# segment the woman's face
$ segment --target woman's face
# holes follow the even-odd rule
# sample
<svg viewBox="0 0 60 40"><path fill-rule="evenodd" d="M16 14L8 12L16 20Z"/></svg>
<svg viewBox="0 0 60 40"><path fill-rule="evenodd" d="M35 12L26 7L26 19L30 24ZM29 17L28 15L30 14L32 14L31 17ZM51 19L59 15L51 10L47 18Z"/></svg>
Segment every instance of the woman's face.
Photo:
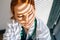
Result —
<svg viewBox="0 0 60 40"><path fill-rule="evenodd" d="M25 4L21 4L23 5L16 5L14 8L15 16L16 20L26 28L27 28L32 25L33 22L35 17L34 18L35 14L35 11L32 5L30 4L25 5L27 4Z"/></svg>

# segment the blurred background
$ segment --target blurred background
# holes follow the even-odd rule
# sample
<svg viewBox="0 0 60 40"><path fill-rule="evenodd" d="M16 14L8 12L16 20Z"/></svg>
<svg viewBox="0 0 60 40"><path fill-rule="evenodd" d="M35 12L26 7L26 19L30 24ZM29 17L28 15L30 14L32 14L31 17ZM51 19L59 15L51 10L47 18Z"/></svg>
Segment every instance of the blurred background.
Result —
<svg viewBox="0 0 60 40"><path fill-rule="evenodd" d="M45 24L47 25L50 30L51 35L52 39L53 40L60 40L60 0L35 0L36 14L37 17L41 19L44 23ZM11 16L10 5L11 0L0 0L0 40L2 40L3 33L4 33L6 28Z"/></svg>

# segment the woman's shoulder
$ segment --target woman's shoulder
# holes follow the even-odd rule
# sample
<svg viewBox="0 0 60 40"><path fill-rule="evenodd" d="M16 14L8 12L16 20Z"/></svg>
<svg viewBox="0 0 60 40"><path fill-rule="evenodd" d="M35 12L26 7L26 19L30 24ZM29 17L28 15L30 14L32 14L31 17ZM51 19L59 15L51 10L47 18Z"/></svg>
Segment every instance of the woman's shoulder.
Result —
<svg viewBox="0 0 60 40"><path fill-rule="evenodd" d="M42 20L37 18L37 25L36 36L38 38L44 40L44 39L49 40L51 39L50 34L49 28L48 28L46 24L44 24Z"/></svg>
<svg viewBox="0 0 60 40"><path fill-rule="evenodd" d="M40 18L36 17L37 21L37 25L46 25L44 23Z"/></svg>
<svg viewBox="0 0 60 40"><path fill-rule="evenodd" d="M48 30L48 28L46 24L44 24L44 23L41 19L37 18L36 17L37 21L37 29L39 29L41 31Z"/></svg>

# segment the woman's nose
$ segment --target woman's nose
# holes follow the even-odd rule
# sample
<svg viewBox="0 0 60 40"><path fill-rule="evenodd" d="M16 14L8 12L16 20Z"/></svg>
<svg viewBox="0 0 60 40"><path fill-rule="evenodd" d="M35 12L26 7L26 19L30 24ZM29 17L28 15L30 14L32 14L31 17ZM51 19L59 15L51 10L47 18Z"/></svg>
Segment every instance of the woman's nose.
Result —
<svg viewBox="0 0 60 40"><path fill-rule="evenodd" d="M28 23L28 15L26 15L26 23Z"/></svg>

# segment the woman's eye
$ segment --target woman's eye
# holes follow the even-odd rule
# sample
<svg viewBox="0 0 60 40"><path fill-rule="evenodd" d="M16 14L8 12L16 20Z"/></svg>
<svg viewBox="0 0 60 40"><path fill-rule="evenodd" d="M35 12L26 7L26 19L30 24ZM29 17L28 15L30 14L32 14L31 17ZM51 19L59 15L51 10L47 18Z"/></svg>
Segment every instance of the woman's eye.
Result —
<svg viewBox="0 0 60 40"><path fill-rule="evenodd" d="M19 15L21 16L17 16L20 18L25 17L23 15Z"/></svg>
<svg viewBox="0 0 60 40"><path fill-rule="evenodd" d="M32 11L29 15L30 17L32 15Z"/></svg>
<svg viewBox="0 0 60 40"><path fill-rule="evenodd" d="M23 16L18 16L20 18Z"/></svg>

